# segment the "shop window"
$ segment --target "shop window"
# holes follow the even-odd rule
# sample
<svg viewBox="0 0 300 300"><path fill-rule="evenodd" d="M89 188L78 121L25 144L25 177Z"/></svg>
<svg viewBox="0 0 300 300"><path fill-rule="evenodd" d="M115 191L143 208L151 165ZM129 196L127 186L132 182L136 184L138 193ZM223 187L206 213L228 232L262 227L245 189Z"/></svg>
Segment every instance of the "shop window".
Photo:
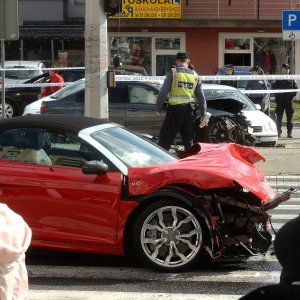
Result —
<svg viewBox="0 0 300 300"><path fill-rule="evenodd" d="M20 41L9 41L5 42L5 59L8 60L22 60L21 57L21 52Z"/></svg>
<svg viewBox="0 0 300 300"><path fill-rule="evenodd" d="M251 66L251 39L249 38L225 38L223 47L224 51L224 64L232 64L236 66Z"/></svg>
<svg viewBox="0 0 300 300"><path fill-rule="evenodd" d="M283 41L282 38L276 38L254 37L254 65L259 65L266 73L275 74L281 74L281 66L284 62L290 64L291 68L291 72L294 72L295 57L294 54L294 42L290 41Z"/></svg>
<svg viewBox="0 0 300 300"><path fill-rule="evenodd" d="M249 53L225 53L224 56L224 64L232 64L236 66L251 66L251 54Z"/></svg>
<svg viewBox="0 0 300 300"><path fill-rule="evenodd" d="M230 39L226 38L225 41L225 50L251 50L250 47L250 39L248 38L238 38Z"/></svg>
<svg viewBox="0 0 300 300"><path fill-rule="evenodd" d="M151 74L151 47L152 37L111 37L110 48L110 64L113 64L113 59L115 55L119 55L121 58L121 63L124 65L128 65L141 66L145 68L148 74Z"/></svg>
<svg viewBox="0 0 300 300"><path fill-rule="evenodd" d="M24 54L24 60L39 60L43 62L48 66L51 65L51 40L49 39L44 39L46 40L40 39L34 39L30 40L25 39L23 44Z"/></svg>
<svg viewBox="0 0 300 300"><path fill-rule="evenodd" d="M165 76L170 69L175 65L176 59L176 55L156 55L156 75L159 76Z"/></svg>
<svg viewBox="0 0 300 300"><path fill-rule="evenodd" d="M75 67L79 67L84 66L84 42L80 40L63 40L63 49L59 49L58 51L57 62L58 60L58 65L63 66Z"/></svg>
<svg viewBox="0 0 300 300"><path fill-rule="evenodd" d="M155 41L155 48L158 49L173 49L180 50L180 38L156 38Z"/></svg>

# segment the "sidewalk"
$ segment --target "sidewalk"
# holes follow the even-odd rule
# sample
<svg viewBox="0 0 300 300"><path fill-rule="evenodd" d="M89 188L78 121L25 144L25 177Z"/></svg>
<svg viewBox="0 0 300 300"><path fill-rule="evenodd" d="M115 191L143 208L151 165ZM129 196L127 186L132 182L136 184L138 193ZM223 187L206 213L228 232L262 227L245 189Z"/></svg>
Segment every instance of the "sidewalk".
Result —
<svg viewBox="0 0 300 300"><path fill-rule="evenodd" d="M276 147L255 147L257 151L261 153L266 159L266 162L258 162L256 165L263 171L266 176L295 176L300 175L300 127L294 127L292 134L294 139L287 138L287 132L286 127L282 127L282 138L279 139Z"/></svg>

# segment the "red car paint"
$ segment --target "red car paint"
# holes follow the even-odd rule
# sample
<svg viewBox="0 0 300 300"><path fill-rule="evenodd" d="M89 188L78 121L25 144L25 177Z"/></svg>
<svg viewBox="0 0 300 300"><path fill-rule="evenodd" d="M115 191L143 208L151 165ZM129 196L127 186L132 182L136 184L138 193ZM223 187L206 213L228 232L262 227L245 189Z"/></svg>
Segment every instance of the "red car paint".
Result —
<svg viewBox="0 0 300 300"><path fill-rule="evenodd" d="M235 144L200 144L202 150L196 154L184 158L177 162L157 165L145 168L129 168L129 192L131 196L143 194L151 194L156 190L164 186L179 183L183 183L197 186L204 190L208 189L234 187L234 181L238 183L261 199L262 202L267 202L275 196L275 192L271 189L262 171L252 164L261 160L266 160L255 149ZM190 153L193 153L191 148Z"/></svg>
<svg viewBox="0 0 300 300"><path fill-rule="evenodd" d="M138 202L121 199L122 181L123 175L119 172L111 172L99 175L84 175L81 169L59 167L1 160L0 170L1 200L17 213L21 214L32 229L33 233L32 246L40 248L57 249L118 255L123 254L123 235L127 220L133 210L138 206ZM264 202L269 201L275 194L271 189L261 171L251 164L264 158L252 148L240 146L235 144L201 144L202 151L190 157L184 158L176 162L140 168L129 168L128 182L129 186L129 196L133 197L144 194L150 194L163 186L178 183L184 183L206 189L225 187L232 187L234 180L256 195Z"/></svg>

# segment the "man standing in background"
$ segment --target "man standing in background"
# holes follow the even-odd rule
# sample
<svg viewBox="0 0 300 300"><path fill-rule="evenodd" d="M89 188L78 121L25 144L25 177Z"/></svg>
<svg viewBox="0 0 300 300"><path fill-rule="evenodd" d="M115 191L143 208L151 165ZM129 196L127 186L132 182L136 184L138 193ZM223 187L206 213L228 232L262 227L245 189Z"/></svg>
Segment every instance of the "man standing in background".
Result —
<svg viewBox="0 0 300 300"><path fill-rule="evenodd" d="M287 137L292 138L293 121L294 107L293 100L297 93L296 91L294 92L290 92L276 93L275 95L276 109L275 107L276 121L277 129L278 133L278 137L281 137L282 129L282 121L284 112L285 110L287 121ZM293 80L276 80L274 84L272 85L272 89L284 90L291 89L298 89L297 83ZM289 64L282 64L282 75L289 75L290 69Z"/></svg>
<svg viewBox="0 0 300 300"><path fill-rule="evenodd" d="M50 86L43 88L41 94L41 98L48 96L63 88L63 85L64 81L63 77L58 74L57 71L58 70L49 70L49 79L48 83L61 83L61 85ZM56 68L56 66L52 66L51 68Z"/></svg>

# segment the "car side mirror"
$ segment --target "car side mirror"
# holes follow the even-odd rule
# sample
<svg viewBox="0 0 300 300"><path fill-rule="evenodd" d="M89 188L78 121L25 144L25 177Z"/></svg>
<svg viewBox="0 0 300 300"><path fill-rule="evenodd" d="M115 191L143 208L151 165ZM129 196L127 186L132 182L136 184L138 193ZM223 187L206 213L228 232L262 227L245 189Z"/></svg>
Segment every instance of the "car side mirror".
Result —
<svg viewBox="0 0 300 300"><path fill-rule="evenodd" d="M261 105L259 104L255 104L255 107L259 110L261 110Z"/></svg>
<svg viewBox="0 0 300 300"><path fill-rule="evenodd" d="M109 169L107 164L102 161L92 160L94 161L89 161L84 163L82 167L82 170L83 174L102 174L107 173Z"/></svg>

